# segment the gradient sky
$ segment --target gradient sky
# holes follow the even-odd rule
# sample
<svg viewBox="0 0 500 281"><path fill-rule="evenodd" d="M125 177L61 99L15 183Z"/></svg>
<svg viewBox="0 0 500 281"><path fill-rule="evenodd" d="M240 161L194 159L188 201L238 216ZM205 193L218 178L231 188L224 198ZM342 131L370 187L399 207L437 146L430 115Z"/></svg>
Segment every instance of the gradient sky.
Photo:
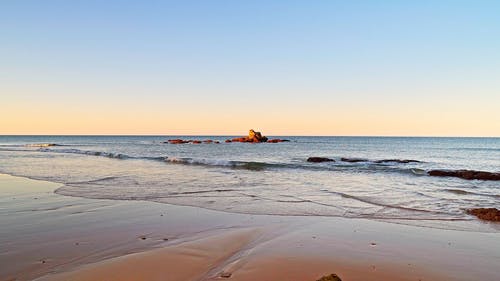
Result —
<svg viewBox="0 0 500 281"><path fill-rule="evenodd" d="M387 135L430 136L500 136L500 1L163 1L19 1L0 1L0 134L245 134L251 127L267 135Z"/></svg>

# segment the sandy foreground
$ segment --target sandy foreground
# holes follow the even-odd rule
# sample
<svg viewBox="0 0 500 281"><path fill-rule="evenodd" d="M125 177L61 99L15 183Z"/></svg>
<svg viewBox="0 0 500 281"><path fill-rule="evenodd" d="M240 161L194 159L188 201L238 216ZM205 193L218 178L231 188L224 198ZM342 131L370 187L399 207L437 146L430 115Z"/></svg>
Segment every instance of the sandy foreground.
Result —
<svg viewBox="0 0 500 281"><path fill-rule="evenodd" d="M313 281L326 274L335 273L344 280L500 280L500 233L492 233L436 229L367 220L324 217L293 217L233 214L196 208L139 201L98 200L62 196L53 193L59 184L4 175L0 175L0 280L309 280ZM492 225L492 229L498 229L498 225Z"/></svg>

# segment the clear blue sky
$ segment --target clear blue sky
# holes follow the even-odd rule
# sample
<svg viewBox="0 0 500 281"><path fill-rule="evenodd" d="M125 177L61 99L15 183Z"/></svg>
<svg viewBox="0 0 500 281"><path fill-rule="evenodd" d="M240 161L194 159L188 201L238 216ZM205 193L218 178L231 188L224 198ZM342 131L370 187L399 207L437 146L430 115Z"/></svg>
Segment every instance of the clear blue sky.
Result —
<svg viewBox="0 0 500 281"><path fill-rule="evenodd" d="M0 133L111 133L165 134L172 133L245 133L250 127L277 134L352 135L463 135L500 136L500 1L163 1L1 1L0 6L0 90L2 107Z"/></svg>

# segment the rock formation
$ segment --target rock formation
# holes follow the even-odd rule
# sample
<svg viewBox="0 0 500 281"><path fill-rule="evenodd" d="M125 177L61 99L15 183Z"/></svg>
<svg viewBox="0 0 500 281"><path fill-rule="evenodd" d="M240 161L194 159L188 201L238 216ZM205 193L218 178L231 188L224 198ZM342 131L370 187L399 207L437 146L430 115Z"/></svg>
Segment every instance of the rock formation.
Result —
<svg viewBox="0 0 500 281"><path fill-rule="evenodd" d="M407 159L384 159L382 160L378 160L374 162L376 163L409 163L419 163L422 161Z"/></svg>
<svg viewBox="0 0 500 281"><path fill-rule="evenodd" d="M499 222L500 220L500 210L499 210L495 208L478 208L474 209L471 209L467 210L467 213L475 216L482 220L493 221Z"/></svg>
<svg viewBox="0 0 500 281"><path fill-rule="evenodd" d="M270 143L274 143L285 142L289 142L289 140L283 139L271 139L266 142Z"/></svg>
<svg viewBox="0 0 500 281"><path fill-rule="evenodd" d="M264 136L259 132L254 131L252 128L249 132L248 136L225 140L225 143L238 142L258 143L262 143L266 142L271 143L287 142L290 140L282 139L274 139L268 140L268 138ZM194 144L207 143L205 144L214 143L219 144L220 142L219 141L207 140L199 141L201 140L191 140L173 139L169 139L168 143L173 144L181 144L190 143ZM162 143L167 143L166 141Z"/></svg>
<svg viewBox="0 0 500 281"><path fill-rule="evenodd" d="M500 173L488 172L484 171L466 170L432 170L427 173L431 176L448 177L456 177L468 180L472 180L474 179L481 180L489 180L496 181L500 180Z"/></svg>
<svg viewBox="0 0 500 281"><path fill-rule="evenodd" d="M365 162L369 161L367 159L353 158L341 158L341 161L346 162L354 163L361 162Z"/></svg>
<svg viewBox="0 0 500 281"><path fill-rule="evenodd" d="M329 158L321 157L309 157L307 160L307 162L319 163L322 162L335 162L335 160Z"/></svg>
<svg viewBox="0 0 500 281"><path fill-rule="evenodd" d="M231 142L247 142L256 143L267 142L268 140L268 138L264 136L259 132L257 132L252 129L249 132L248 136L244 137L236 138L232 139Z"/></svg>
<svg viewBox="0 0 500 281"><path fill-rule="evenodd" d="M171 139L167 141L169 142L167 143L174 144L182 144L187 143L190 141L186 141L181 139Z"/></svg>

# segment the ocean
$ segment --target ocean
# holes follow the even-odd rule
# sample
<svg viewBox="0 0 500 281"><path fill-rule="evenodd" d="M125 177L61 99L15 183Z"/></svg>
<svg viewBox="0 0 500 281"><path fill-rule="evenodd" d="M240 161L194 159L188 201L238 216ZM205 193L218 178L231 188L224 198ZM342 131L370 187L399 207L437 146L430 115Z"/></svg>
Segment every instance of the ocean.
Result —
<svg viewBox="0 0 500 281"><path fill-rule="evenodd" d="M61 195L111 200L141 200L180 205L185 205L230 212L260 215L319 216L333 216L387 221L406 224L470 231L500 232L499 224L477 223L477 219L467 214L466 209L481 207L498 207L500 203L500 181L467 180L453 177L432 177L426 173L433 169L466 169L500 172L500 138L373 137L313 137L277 136L291 141L280 143L223 143L234 136L0 136L0 173L56 182L62 185L56 192ZM198 140L211 139L222 143L182 144L169 144L164 141L175 138ZM328 157L336 161L318 163L306 162L308 157ZM345 162L342 158L360 158L361 162ZM414 160L419 162L400 163L389 159Z"/></svg>

